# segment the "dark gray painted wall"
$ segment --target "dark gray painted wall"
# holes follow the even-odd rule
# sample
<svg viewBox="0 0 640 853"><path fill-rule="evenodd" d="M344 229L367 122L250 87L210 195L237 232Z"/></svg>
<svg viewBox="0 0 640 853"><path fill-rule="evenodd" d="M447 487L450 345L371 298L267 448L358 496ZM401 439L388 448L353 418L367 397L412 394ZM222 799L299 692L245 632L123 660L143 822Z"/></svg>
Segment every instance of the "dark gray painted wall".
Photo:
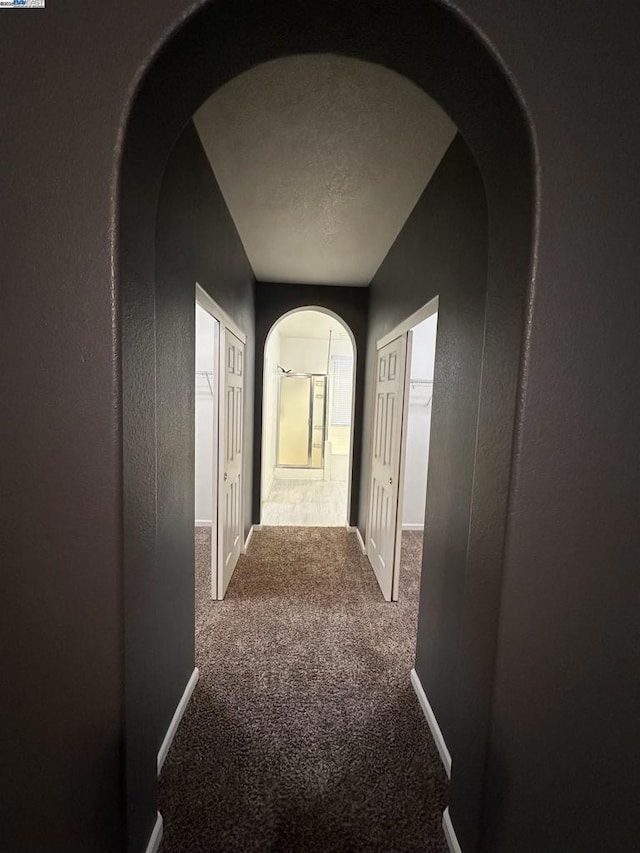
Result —
<svg viewBox="0 0 640 853"><path fill-rule="evenodd" d="M339 315L353 333L356 346L356 363L351 488L351 498L349 510L350 524L355 525L358 515L361 469L364 389L369 293L368 288L303 285L268 283L257 283L255 292L256 314L255 330L256 362L255 371L256 383L254 435L262 436L262 414L264 349L267 337L274 324L287 312L306 306L323 307ZM253 521L257 524L260 520L261 442L257 441L254 450L253 485Z"/></svg>
<svg viewBox="0 0 640 853"><path fill-rule="evenodd" d="M509 519L487 774L484 851L593 853L637 850L640 831L640 805L637 782L640 777L640 682L637 651L640 647L640 538L639 534L640 478L638 443L640 420L638 321L640 314L638 235L640 215L636 145L640 132L640 64L637 51L638 5L618 0L608 7L571 2L544 12L523 3L520 22L483 19L499 36L536 123L540 169L540 216L535 288L529 320ZM525 33L526 49L517 43Z"/></svg>
<svg viewBox="0 0 640 853"><path fill-rule="evenodd" d="M144 693L131 662L153 669L152 621L145 624L154 578L154 485L146 455L154 381L140 365L154 365L152 300L155 212L162 171L179 130L219 81L263 57L303 49L332 49L389 64L426 87L454 118L482 168L489 210L489 320L497 322L485 339L478 447L510 418L491 416L512 380L528 266L532 224L525 125L513 116L509 91L486 58L492 49L520 93L536 143L535 263L529 288L513 470L491 453L476 461L462 626L464 678L458 678L459 709L471 719L477 714L474 697L495 672L475 663L474 647L500 620L482 830L485 852L636 850L639 812L632 782L640 776L640 701L635 654L638 645L637 432L637 228L640 212L635 176L640 122L637 5L628 2L540 4L494 0L459 0L454 6L482 35L469 41L457 16L426 2L273 4L251 30L251 8L218 0L212 7L215 26L188 25L144 84L126 134L124 129L136 84L158 47L194 6L185 0L145 0L92 5L72 0L40 11L5 11L0 33L2 66L0 160L4 164L2 218L3 428L11 452L3 456L3 649L3 732L3 844L6 850L120 851L125 824L123 784L141 835L155 820L154 732L142 702L135 718L131 698ZM453 758L452 820L465 831L466 791L464 752ZM511 482L509 497L483 501L481 483ZM139 766L139 788L121 771ZM140 728L146 725L152 741L140 751ZM500 554L508 508L506 559Z"/></svg>
<svg viewBox="0 0 640 853"><path fill-rule="evenodd" d="M485 339L478 430L489 429L490 464L483 469L476 458L467 567L492 570L491 594L480 603L481 633L473 623L469 635L480 634L484 647L492 648L496 632L513 424L524 293L530 258L532 184L530 150L526 126L509 88L485 51L447 11L408 0L400 15L396 6L379 6L373 17L366 3L334 3L330 15L326 6L309 8L284 0L262 17L249 2L243 10L235 3L217 2L183 29L145 79L132 110L124 151L120 199L125 230L121 238L120 271L124 323L122 331L124 390L123 441L133 460L142 464L125 468L125 493L147 473L147 453L153 442L149 404L141 412L134 404L144 398L148 383L149 352L155 340L142 347L138 330L153 328L148 309L148 285L152 262L148 239L134 239L155 210L153 190L172 131L219 83L257 61L291 51L337 50L387 64L412 78L443 103L473 143L489 193L489 268ZM151 550L140 550L139 522L149 510L149 503L125 506L124 576L133 580L125 595L125 615L131 625L126 653L126 742L128 841L133 850L143 836L145 814L150 826L155 785L151 781L152 755L144 729L144 710L150 694L140 674L150 672L149 650L154 647L141 592L153 582L154 559ZM475 715L465 717L465 735L478 751L457 765L457 777L467 784L469 795L462 800L475 831L481 797L488 715L487 689L478 695L472 682L468 683L475 705ZM493 660L475 656L470 660L483 675L492 668ZM452 52L465 68L454 75L448 73ZM473 521L484 518L491 521L491 536ZM194 69L186 86L185 63Z"/></svg>
<svg viewBox="0 0 640 853"><path fill-rule="evenodd" d="M487 295L488 227L485 191L479 169L461 136L457 135L372 282L365 412L371 411L375 385L376 341L437 295L439 306L423 565L415 667L457 766L457 787L452 786L451 807L456 816L456 828L466 851L477 849L489 713L492 697L491 673L494 662L498 575L500 568L500 522L494 523L496 541L490 544L491 569L483 568L484 599L468 585L469 543L472 518L474 475L485 457L499 454L500 442L509 442L510 416L496 404L480 409L483 361L487 356L485 334L492 327ZM465 609L470 598L483 617L483 631L473 633L473 651L462 650L462 637L473 630L465 623ZM369 481L362 477L359 525L364 535L367 517ZM371 420L366 418L363 442L363 471L367 473L371 449ZM496 515L499 511L500 491L474 498ZM474 713L460 713L460 690L466 690ZM499 317L498 328L512 325L517 302L511 316ZM509 350L502 344L499 356L507 362ZM488 594L490 571L494 578L493 596ZM484 427L487 438L479 447L478 436ZM478 670L485 676L479 680L472 677ZM500 413L504 421L498 430Z"/></svg>
<svg viewBox="0 0 640 853"><path fill-rule="evenodd" d="M480 173L468 148L458 134L371 283L369 340L365 411L372 412L376 378L376 341L437 295L439 302L424 552L416 663L416 669L448 743L453 735L455 673L462 611L481 372L486 291L487 247L487 219L485 195ZM368 506L369 477L362 478L359 526L364 536ZM366 419L363 440L363 460L371 459L371 418Z"/></svg>
<svg viewBox="0 0 640 853"><path fill-rule="evenodd" d="M156 295L158 502L157 611L158 615L157 678L157 743L159 747L194 666L194 373L195 344L194 307L196 280L247 334L247 372L245 378L245 482L251 484L253 432L253 344L254 338L253 273L196 131L190 122L176 144L166 168L158 206ZM251 496L249 487L245 493L245 528L250 526Z"/></svg>

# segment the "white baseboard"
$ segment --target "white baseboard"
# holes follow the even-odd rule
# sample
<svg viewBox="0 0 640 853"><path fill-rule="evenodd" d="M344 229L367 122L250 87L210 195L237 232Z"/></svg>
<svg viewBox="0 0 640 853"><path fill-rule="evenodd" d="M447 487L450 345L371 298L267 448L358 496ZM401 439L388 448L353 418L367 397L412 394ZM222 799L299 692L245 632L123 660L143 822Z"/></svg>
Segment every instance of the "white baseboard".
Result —
<svg viewBox="0 0 640 853"><path fill-rule="evenodd" d="M346 528L348 532L355 533L360 547L363 554L366 554L366 550L365 545L359 530L357 526L351 526L347 524Z"/></svg>
<svg viewBox="0 0 640 853"><path fill-rule="evenodd" d="M146 853L157 853L159 850L163 834L163 820L160 812L157 812L157 818L153 829L146 849Z"/></svg>
<svg viewBox="0 0 640 853"><path fill-rule="evenodd" d="M450 853L462 853L461 847L457 839L455 831L450 818L449 808L447 807L443 814L443 819L442 823L445 836Z"/></svg>
<svg viewBox="0 0 640 853"><path fill-rule="evenodd" d="M188 681L166 733L157 757L157 772L159 777L163 765L180 723L199 678L199 669L195 668Z"/></svg>
<svg viewBox="0 0 640 853"><path fill-rule="evenodd" d="M410 674L411 682L415 691L433 737L441 759L448 777L451 778L451 756L448 749L434 713L427 698L415 669L412 669Z"/></svg>
<svg viewBox="0 0 640 853"><path fill-rule="evenodd" d="M417 524L411 523L402 523L402 531L424 531L424 524L422 523Z"/></svg>
<svg viewBox="0 0 640 853"><path fill-rule="evenodd" d="M198 527L209 527L213 524L211 520L200 520L196 519L195 522L195 526Z"/></svg>
<svg viewBox="0 0 640 853"><path fill-rule="evenodd" d="M324 480L324 470L321 468L276 468L274 471L274 479L279 480Z"/></svg>
<svg viewBox="0 0 640 853"><path fill-rule="evenodd" d="M256 529L255 525L252 525L248 533L242 549L242 554L246 554L248 547L253 535L255 529Z"/></svg>

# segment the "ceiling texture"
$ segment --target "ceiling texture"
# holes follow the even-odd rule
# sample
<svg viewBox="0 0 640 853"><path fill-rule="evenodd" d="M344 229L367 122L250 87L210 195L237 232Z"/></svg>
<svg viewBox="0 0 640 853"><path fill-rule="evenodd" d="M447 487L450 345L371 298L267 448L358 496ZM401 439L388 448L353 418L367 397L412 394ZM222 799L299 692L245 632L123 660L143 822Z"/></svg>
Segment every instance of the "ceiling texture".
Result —
<svg viewBox="0 0 640 853"><path fill-rule="evenodd" d="M368 286L454 137L456 129L444 112L420 89L404 77L381 66L346 57L324 54L309 54L278 59L252 68L223 86L207 100L193 118L198 132L258 281L270 282Z"/></svg>

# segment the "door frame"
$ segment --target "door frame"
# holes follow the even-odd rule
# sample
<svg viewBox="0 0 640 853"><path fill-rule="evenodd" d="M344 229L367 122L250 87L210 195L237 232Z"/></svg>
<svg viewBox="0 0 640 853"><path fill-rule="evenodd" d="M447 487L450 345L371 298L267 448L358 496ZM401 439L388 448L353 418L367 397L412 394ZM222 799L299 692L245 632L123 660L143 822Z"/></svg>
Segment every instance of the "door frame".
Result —
<svg viewBox="0 0 640 853"><path fill-rule="evenodd" d="M224 456L225 425L221 413L222 402L220 392L223 380L226 361L225 344L225 333L227 329L239 339L246 348L247 336L209 294L195 281L195 302L218 322L218 335L216 389L214 400L214 436L213 495L214 503L211 524L211 599L222 600L222 580L219 570L219 549L222 538L222 515L219 511L221 502L222 480L222 467L219 462ZM244 462L240 477L240 504L244 507ZM242 425L242 446L245 447L245 425L243 416ZM243 389L243 395L246 399L246 385Z"/></svg>
<svg viewBox="0 0 640 853"><path fill-rule="evenodd" d="M394 551L391 601L398 601L401 550L402 518L405 470L406 466L407 424L409 413L409 388L411 369L412 345L412 332L413 328L439 311L439 297L436 296L407 317L376 342L376 353L385 346L402 336L406 337L405 375L402 387L399 465L393 475L398 481L398 494L396 520L394 536ZM370 523L370 516L373 464L373 446L369 463L369 482L365 537L364 543L368 543L368 527ZM369 422L373 425L375 415L375 393Z"/></svg>

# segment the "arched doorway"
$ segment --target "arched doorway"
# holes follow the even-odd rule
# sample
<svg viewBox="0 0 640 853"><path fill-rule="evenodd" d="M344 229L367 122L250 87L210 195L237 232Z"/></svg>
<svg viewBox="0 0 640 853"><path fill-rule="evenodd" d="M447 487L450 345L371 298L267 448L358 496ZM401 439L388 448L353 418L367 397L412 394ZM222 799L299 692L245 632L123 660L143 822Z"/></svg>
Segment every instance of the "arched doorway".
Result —
<svg viewBox="0 0 640 853"><path fill-rule="evenodd" d="M136 499L125 501L123 551L126 649L125 654L125 780L128 842L132 850L142 849L154 820L156 744L147 732L148 672L154 672L156 657L154 643L143 639L150 614L137 603L152 600L156 589L155 556L156 492L154 480L155 441L154 312L154 236L158 190L170 150L181 128L210 93L243 70L268 59L295 52L336 52L377 62L406 75L438 101L453 119L475 156L486 186L489 234L484 345L477 420L477 443L471 504L475 515L464 547L469 575L477 568L491 572L484 587L494 592L477 603L482 613L463 626L463 613L456 614L459 633L470 646L482 622L483 644L476 654L456 666L456 692L478 711L459 720L454 742L451 805L465 849L473 849L480 814L491 684L489 678L478 692L475 685L481 673L492 670L493 645L486 635L496 631L524 308L532 257L535 187L531 129L507 73L472 26L439 4L409 1L372 9L355 2L309 7L285 0L263 13L248 3L209 3L184 22L178 19L164 46L142 72L127 118L118 170L119 204L114 214L122 365L122 430L126 450L123 467L124 492ZM484 536L483 514L490 516L491 538ZM150 634L160 633L163 627L155 624ZM465 613L474 612L467 600Z"/></svg>
<svg viewBox="0 0 640 853"><path fill-rule="evenodd" d="M270 329L264 348L263 381L261 502L261 525L347 526L352 464L355 392L356 344L352 332L342 320L326 309L310 307L293 310L282 316Z"/></svg>

